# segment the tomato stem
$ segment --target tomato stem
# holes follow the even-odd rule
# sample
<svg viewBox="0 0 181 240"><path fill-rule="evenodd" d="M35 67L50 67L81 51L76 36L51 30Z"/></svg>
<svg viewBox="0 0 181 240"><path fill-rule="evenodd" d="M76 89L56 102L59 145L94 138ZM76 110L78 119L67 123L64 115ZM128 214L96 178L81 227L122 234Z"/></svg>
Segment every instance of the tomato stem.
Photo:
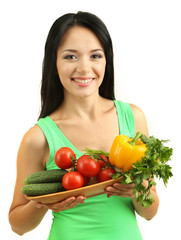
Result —
<svg viewBox="0 0 181 240"><path fill-rule="evenodd" d="M114 169L115 167L110 163L104 160L101 156L102 155L108 158L109 157L109 153L107 152L105 152L101 150L94 150L87 148L84 149L84 150L87 154L91 156L91 158L95 159L95 160L97 159L102 161L106 163L107 166L112 168Z"/></svg>
<svg viewBox="0 0 181 240"><path fill-rule="evenodd" d="M115 166L108 162L104 160L101 156L100 156L95 157L99 160L104 161L102 162L106 163L107 166L113 168L111 169L115 169Z"/></svg>
<svg viewBox="0 0 181 240"><path fill-rule="evenodd" d="M95 156L103 155L107 157L109 157L109 153L101 150L94 150L87 148L84 149L84 150L87 154Z"/></svg>

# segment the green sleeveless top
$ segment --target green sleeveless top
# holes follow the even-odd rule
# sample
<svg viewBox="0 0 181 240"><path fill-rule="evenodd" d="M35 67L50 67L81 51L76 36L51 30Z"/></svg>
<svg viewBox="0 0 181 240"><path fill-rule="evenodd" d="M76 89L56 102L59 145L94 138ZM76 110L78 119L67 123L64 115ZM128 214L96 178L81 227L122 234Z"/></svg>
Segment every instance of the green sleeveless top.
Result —
<svg viewBox="0 0 181 240"><path fill-rule="evenodd" d="M74 208L56 213L52 211L53 219L51 228L48 240L120 240L139 240L143 239L139 230L131 198L125 198L117 196L112 196L108 199L106 194L101 195L85 199L85 204L79 204ZM78 159L84 152L79 151L66 137L60 130L51 118L48 116L41 119L36 123L42 130L48 142L50 154L49 160L46 166L47 170L59 168L55 165L54 158L55 152L61 147L66 146L71 148L75 153ZM120 133L131 137L135 137L135 124L132 110L129 104L119 101L114 100L117 111Z"/></svg>

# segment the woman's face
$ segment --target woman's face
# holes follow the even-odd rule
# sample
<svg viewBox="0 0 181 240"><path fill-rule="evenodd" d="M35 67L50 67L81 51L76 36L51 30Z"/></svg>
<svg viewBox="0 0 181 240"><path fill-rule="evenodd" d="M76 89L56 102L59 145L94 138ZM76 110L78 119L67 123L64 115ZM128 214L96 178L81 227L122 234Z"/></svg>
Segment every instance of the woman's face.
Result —
<svg viewBox="0 0 181 240"><path fill-rule="evenodd" d="M106 60L103 48L98 38L93 32L88 29L83 27L75 26L68 30L65 34L61 42L57 52L57 69L60 80L64 88L64 97L71 95L78 97L85 97L90 96L94 94L98 94L98 90L103 80L105 71Z"/></svg>

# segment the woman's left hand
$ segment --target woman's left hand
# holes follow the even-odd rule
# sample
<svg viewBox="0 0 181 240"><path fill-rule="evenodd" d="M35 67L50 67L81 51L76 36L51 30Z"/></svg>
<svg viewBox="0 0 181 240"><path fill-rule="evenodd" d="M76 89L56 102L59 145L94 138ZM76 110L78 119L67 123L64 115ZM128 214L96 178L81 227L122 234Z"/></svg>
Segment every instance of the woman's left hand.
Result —
<svg viewBox="0 0 181 240"><path fill-rule="evenodd" d="M123 197L132 198L134 197L133 188L134 188L134 184L128 184L124 185L119 183L115 183L111 186L108 186L105 190L105 195L106 193L108 198L112 196L119 196Z"/></svg>

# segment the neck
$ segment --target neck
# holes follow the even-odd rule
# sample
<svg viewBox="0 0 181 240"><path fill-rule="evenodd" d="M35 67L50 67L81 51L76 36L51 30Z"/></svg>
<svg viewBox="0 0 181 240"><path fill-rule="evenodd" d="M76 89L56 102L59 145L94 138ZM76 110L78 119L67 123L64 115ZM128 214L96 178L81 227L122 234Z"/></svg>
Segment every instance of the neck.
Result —
<svg viewBox="0 0 181 240"><path fill-rule="evenodd" d="M92 96L83 98L71 97L65 97L63 104L61 105L61 109L62 109L64 114L66 114L66 117L71 117L83 119L95 119L98 117L99 117L101 111L102 97L98 95L94 96L94 97Z"/></svg>

